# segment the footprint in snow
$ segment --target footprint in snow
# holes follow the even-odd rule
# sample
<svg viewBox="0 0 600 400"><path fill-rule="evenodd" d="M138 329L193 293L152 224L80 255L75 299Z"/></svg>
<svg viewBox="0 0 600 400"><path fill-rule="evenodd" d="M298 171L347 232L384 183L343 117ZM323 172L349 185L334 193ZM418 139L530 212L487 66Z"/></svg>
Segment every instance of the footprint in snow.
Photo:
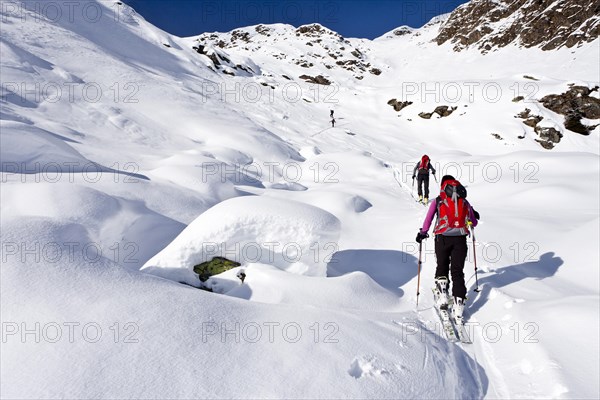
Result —
<svg viewBox="0 0 600 400"><path fill-rule="evenodd" d="M377 361L376 357L368 356L366 357L358 357L354 359L348 371L349 375L357 379L364 377L364 376L381 377L389 374L389 372L385 369L377 366Z"/></svg>
<svg viewBox="0 0 600 400"><path fill-rule="evenodd" d="M528 360L527 359L523 359L520 363L520 369L523 374L528 375L533 371L533 367L532 363Z"/></svg>

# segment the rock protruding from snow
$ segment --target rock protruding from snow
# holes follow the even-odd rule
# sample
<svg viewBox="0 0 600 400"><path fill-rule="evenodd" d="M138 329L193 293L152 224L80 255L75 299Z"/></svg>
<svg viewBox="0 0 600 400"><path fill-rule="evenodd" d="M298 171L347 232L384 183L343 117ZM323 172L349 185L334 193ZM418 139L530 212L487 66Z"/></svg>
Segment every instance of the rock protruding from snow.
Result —
<svg viewBox="0 0 600 400"><path fill-rule="evenodd" d="M414 103L411 101L398 101L397 99L393 98L388 101L387 104L393 106L394 110L399 112L400 111L404 108Z"/></svg>
<svg viewBox="0 0 600 400"><path fill-rule="evenodd" d="M389 33L385 36L388 37L402 36L411 34L416 30L413 28L405 25L393 30L391 34Z"/></svg>
<svg viewBox="0 0 600 400"><path fill-rule="evenodd" d="M513 43L525 47L539 47L543 50L552 50L565 46L569 48L596 40L600 34L600 2L596 0L474 0L454 10L447 22L440 29L436 42L440 45L449 41L454 44L454 50L459 51L473 45L484 52Z"/></svg>
<svg viewBox="0 0 600 400"><path fill-rule="evenodd" d="M328 257L336 250L341 228L340 221L333 215L317 207L293 201L266 197L245 196L227 200L213 207L198 217L169 245L145 264L142 269L146 272L199 287L200 280L193 270L194 266L218 256L227 258L243 264L254 262L260 262L273 265L288 272L311 276L326 276L326 268Z"/></svg>
<svg viewBox="0 0 600 400"><path fill-rule="evenodd" d="M582 118L593 120L600 119L600 99L592 96L593 92L598 92L599 86L591 88L584 86L580 86L570 85L569 90L561 94L552 94L544 96L540 101L545 107L559 114L565 115L565 128L571 131L585 135L589 135L598 125L587 126L581 123Z"/></svg>
<svg viewBox="0 0 600 400"><path fill-rule="evenodd" d="M314 24L302 25L295 30L298 35L303 35L309 37L315 37L319 38L325 35L331 36L343 39L341 35L317 23L312 23Z"/></svg>
<svg viewBox="0 0 600 400"><path fill-rule="evenodd" d="M222 50L215 48L212 46L207 46L200 44L198 44L192 48L199 54L206 56L212 63L211 69L215 71L219 71L225 74L233 76L239 75L244 76L252 76L260 72L260 68L247 58L241 58L238 62L234 62L229 55Z"/></svg>

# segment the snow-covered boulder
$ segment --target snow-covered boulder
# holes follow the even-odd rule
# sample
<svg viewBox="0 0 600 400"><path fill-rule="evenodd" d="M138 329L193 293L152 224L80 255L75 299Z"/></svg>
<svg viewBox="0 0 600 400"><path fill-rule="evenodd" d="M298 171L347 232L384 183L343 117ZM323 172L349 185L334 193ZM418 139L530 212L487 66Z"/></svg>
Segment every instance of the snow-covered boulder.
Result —
<svg viewBox="0 0 600 400"><path fill-rule="evenodd" d="M218 256L224 257L244 264L255 262L273 265L288 272L311 276L326 276L326 263L336 249L341 227L340 221L333 215L317 207L293 201L259 196L243 196L223 201L199 216L167 247L148 261L141 269L146 272L199 287L200 280L193 270L194 266Z"/></svg>

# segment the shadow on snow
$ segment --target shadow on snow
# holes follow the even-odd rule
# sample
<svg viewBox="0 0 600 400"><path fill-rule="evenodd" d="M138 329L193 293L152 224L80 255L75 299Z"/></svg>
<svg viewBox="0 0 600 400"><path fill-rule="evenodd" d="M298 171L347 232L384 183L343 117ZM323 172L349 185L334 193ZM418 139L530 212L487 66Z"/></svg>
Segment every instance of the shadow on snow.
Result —
<svg viewBox="0 0 600 400"><path fill-rule="evenodd" d="M357 271L363 272L368 275L377 283L384 288L399 296L403 296L404 291L400 288L417 275L417 258L410 254L401 251L393 250L352 249L336 252L327 266L327 276L333 277L340 276Z"/></svg>
<svg viewBox="0 0 600 400"><path fill-rule="evenodd" d="M485 276L479 279L479 282L481 291L474 302L468 307L470 314L474 314L486 303L493 288L502 288L518 282L528 278L533 278L540 280L553 276L564 262L561 257L556 257L554 252L548 252L541 255L539 260L525 263L508 266L497 269Z"/></svg>

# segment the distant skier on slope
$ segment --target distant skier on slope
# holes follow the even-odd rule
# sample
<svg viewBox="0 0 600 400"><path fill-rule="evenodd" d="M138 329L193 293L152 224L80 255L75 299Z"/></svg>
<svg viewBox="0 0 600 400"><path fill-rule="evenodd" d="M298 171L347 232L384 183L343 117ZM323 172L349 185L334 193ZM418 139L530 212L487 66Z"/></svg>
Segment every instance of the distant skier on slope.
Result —
<svg viewBox="0 0 600 400"><path fill-rule="evenodd" d="M423 202L425 205L428 204L429 192L429 171L430 169L435 176L436 171L432 165L428 156L424 154L421 159L415 166L412 177L413 182L416 176L417 178L418 194L419 198L418 202ZM424 199L423 196L423 190L422 186L424 186Z"/></svg>
<svg viewBox="0 0 600 400"><path fill-rule="evenodd" d="M332 127L336 126L335 125L336 121L333 117L331 121Z"/></svg>
<svg viewBox="0 0 600 400"><path fill-rule="evenodd" d="M452 294L454 298L453 313L456 318L462 320L462 316L467 292L463 270L468 250L467 243L467 237L470 233L469 226L477 227L479 215L473 208L466 199L466 189L453 176L447 175L442 178L440 194L430 206L422 227L417 234L416 240L419 244L424 239L429 237L428 232L434 216L437 215L434 231L435 252L437 261L437 267L435 273L435 289L437 300L436 306L443 309L448 309L448 277L451 272L452 280Z"/></svg>
<svg viewBox="0 0 600 400"><path fill-rule="evenodd" d="M334 111L332 108L330 111L330 118L332 118L333 120L334 115Z"/></svg>

